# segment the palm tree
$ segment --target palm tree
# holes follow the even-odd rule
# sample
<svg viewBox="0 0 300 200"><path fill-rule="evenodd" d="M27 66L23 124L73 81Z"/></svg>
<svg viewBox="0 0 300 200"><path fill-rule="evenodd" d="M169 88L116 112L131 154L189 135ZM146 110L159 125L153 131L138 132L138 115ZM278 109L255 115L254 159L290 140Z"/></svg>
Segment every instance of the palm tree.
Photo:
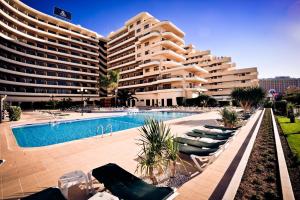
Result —
<svg viewBox="0 0 300 200"><path fill-rule="evenodd" d="M121 105L123 105L127 106L127 103L131 101L132 100L137 100L137 98L133 96L134 94L127 90L119 90L117 95L119 100L121 101Z"/></svg>
<svg viewBox="0 0 300 200"><path fill-rule="evenodd" d="M98 83L99 91L101 87L107 88L107 90L112 91L114 92L115 98L115 104L117 107L117 98L118 88L120 76L120 74L118 70L110 70L107 75L103 75L99 77L99 85Z"/></svg>

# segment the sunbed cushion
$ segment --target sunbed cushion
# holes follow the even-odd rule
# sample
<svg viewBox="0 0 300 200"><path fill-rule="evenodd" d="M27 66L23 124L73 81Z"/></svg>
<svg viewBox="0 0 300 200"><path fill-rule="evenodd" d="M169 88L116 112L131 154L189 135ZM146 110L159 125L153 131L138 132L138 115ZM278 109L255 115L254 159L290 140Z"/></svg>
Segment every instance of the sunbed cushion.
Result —
<svg viewBox="0 0 300 200"><path fill-rule="evenodd" d="M236 130L240 128L242 126L240 126L233 128L227 128L223 126L213 125L204 125L205 128L214 129L229 130Z"/></svg>
<svg viewBox="0 0 300 200"><path fill-rule="evenodd" d="M187 144L191 146L199 147L200 148L204 147L209 148L217 148L221 145L225 143L226 141L207 142L195 140L187 138L180 137L176 137L174 140L179 143L183 144Z"/></svg>
<svg viewBox="0 0 300 200"><path fill-rule="evenodd" d="M215 134L216 135L210 134L203 134L196 132L189 132L185 134L192 137L210 138L216 140L227 140L230 136L231 135L227 135Z"/></svg>
<svg viewBox="0 0 300 200"><path fill-rule="evenodd" d="M193 132L195 132L207 135L217 135L228 136L232 136L234 133L234 131L228 131L224 132L226 131L222 132L221 130L221 132L219 131L213 132L215 131L212 131L216 129L212 129L208 131L207 130L197 129L193 129Z"/></svg>
<svg viewBox="0 0 300 200"><path fill-rule="evenodd" d="M156 187L152 185L145 182L139 178L133 175L117 165L112 163L108 164L100 167L93 170L92 174L99 182L104 184L105 188L107 189L114 195L121 199L128 200L134 200L141 199L145 200L160 199L164 199L169 196L173 194L173 189L169 187Z"/></svg>
<svg viewBox="0 0 300 200"><path fill-rule="evenodd" d="M33 194L29 196L20 199L25 200L66 200L62 193L61 192L58 188L48 188Z"/></svg>
<svg viewBox="0 0 300 200"><path fill-rule="evenodd" d="M183 144L179 144L179 152L190 155L204 156L208 156L213 153L217 151L218 149L219 148L207 149L203 149L196 147Z"/></svg>

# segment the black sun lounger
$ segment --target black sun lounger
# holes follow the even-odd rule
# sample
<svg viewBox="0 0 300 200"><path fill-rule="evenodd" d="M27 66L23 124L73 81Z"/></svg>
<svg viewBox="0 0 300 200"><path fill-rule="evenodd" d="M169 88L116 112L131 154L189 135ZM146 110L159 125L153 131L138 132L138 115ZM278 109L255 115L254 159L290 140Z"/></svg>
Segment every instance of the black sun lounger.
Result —
<svg viewBox="0 0 300 200"><path fill-rule="evenodd" d="M133 175L114 163L110 163L92 170L92 174L99 182L104 184L105 188L109 190L112 194L120 199L129 200L162 200L170 198L174 195L174 190L169 187L156 187L152 185L145 182L139 178Z"/></svg>
<svg viewBox="0 0 300 200"><path fill-rule="evenodd" d="M210 138L216 140L226 140L230 138L231 137L227 135L227 137L225 134L225 136L221 134L203 134L195 132L189 132L185 134L192 137Z"/></svg>
<svg viewBox="0 0 300 200"><path fill-rule="evenodd" d="M205 128L212 129L219 129L224 131L227 130L232 130L233 131L238 129L242 126L240 126L233 128L227 128L223 126L213 125L204 125Z"/></svg>
<svg viewBox="0 0 300 200"><path fill-rule="evenodd" d="M205 156L209 156L211 154L216 152L217 150L218 152L218 148L208 149L204 149L188 145L180 144L179 145L179 152L189 155Z"/></svg>
<svg viewBox="0 0 300 200"><path fill-rule="evenodd" d="M185 144L196 147L201 148L203 147L208 148L217 148L221 145L225 144L226 143L225 139L224 141L211 142L205 142L191 139L187 138L180 137L176 137L174 140L178 143Z"/></svg>
<svg viewBox="0 0 300 200"><path fill-rule="evenodd" d="M229 136L229 137L233 135L234 133L234 131L219 132L209 131L198 129L193 129L193 133L194 132L206 135L216 135L216 134L224 136Z"/></svg>
<svg viewBox="0 0 300 200"><path fill-rule="evenodd" d="M25 200L66 200L62 193L61 192L58 188L48 188L33 194L29 196L20 199Z"/></svg>

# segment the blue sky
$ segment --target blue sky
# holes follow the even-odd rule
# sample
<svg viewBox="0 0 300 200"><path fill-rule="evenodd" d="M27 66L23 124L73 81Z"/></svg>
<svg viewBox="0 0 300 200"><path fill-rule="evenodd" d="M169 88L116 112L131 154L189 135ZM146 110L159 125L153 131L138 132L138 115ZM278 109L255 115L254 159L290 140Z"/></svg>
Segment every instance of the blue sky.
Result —
<svg viewBox="0 0 300 200"><path fill-rule="evenodd" d="M233 61L237 63L237 67L258 67L260 78L265 78L277 76L285 76L300 77L300 0L125 0L53 0L49 1L43 0L23 0L24 3L38 10L48 14L52 14L55 5L72 13L72 23L77 24L95 31L102 35L106 36L111 32L123 26L125 21L140 12L146 11L161 20L170 20L186 33L185 39L187 44L192 43L199 49L204 50L210 49L214 55L221 56L231 56Z"/></svg>

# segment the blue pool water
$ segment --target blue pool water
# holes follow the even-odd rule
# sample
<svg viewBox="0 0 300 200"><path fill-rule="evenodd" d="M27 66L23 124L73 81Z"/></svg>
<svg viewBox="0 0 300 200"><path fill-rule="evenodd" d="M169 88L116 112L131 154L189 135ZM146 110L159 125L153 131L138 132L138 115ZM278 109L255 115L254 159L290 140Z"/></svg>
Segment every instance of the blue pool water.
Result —
<svg viewBox="0 0 300 200"><path fill-rule="evenodd" d="M28 125L12 128L13 133L19 146L24 147L37 147L44 146L66 142L94 136L101 135L102 131L100 125L104 126L104 132L110 133L110 124L113 132L127 129L141 126L144 124L144 120L150 117L163 121L187 116L188 116L194 113L172 112L141 112L139 113L126 115L106 118L98 118L82 120L60 122L58 123L51 123L35 125Z"/></svg>

